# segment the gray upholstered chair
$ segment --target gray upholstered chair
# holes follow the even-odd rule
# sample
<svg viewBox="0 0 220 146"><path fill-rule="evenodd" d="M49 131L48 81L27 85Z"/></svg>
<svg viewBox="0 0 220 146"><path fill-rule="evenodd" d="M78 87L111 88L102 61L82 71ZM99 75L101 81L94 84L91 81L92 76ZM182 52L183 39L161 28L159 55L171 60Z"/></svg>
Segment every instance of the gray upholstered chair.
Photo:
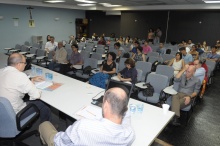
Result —
<svg viewBox="0 0 220 146"><path fill-rule="evenodd" d="M2 142L3 143L5 144L5 141L3 140L6 140L6 142L12 141L14 146L14 144L16 144L20 146L27 145L21 142L23 140L35 134L38 135L38 131L36 130L23 134L24 131L31 126L31 125L39 116L39 110L35 105L31 104L29 104L19 112L16 115L9 100L3 97L0 97L0 137L1 139L0 146ZM22 120L21 119L22 115L29 110L33 110L34 111L33 114L30 115Z"/></svg>
<svg viewBox="0 0 220 146"><path fill-rule="evenodd" d="M144 72L142 72L141 82L145 82L148 74L151 72L152 63L148 62L141 61L137 61L135 67L137 68L135 69L140 69Z"/></svg>
<svg viewBox="0 0 220 146"><path fill-rule="evenodd" d="M164 65L158 65L156 69L156 74L159 74L164 75L168 77L168 86L173 84L172 81L174 77L173 75L174 69L173 67Z"/></svg>

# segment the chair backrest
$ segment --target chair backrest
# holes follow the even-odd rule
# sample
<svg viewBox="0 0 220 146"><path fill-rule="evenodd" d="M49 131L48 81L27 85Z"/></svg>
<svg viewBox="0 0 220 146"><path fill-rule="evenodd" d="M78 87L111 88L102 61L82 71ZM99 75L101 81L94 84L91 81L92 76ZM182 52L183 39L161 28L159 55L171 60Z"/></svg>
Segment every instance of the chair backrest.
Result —
<svg viewBox="0 0 220 146"><path fill-rule="evenodd" d="M142 78L143 71L140 69L136 69L138 74L137 75L137 82L141 82Z"/></svg>
<svg viewBox="0 0 220 146"><path fill-rule="evenodd" d="M120 58L118 69L118 71L120 71L124 69L125 68L125 64L124 63L127 58Z"/></svg>
<svg viewBox="0 0 220 146"><path fill-rule="evenodd" d="M71 46L71 44L66 44L65 47L66 51L68 49L72 49Z"/></svg>
<svg viewBox="0 0 220 146"><path fill-rule="evenodd" d="M24 45L29 46L30 46L30 43L27 41L25 41Z"/></svg>
<svg viewBox="0 0 220 146"><path fill-rule="evenodd" d="M37 57L41 56L45 56L46 52L44 49L37 49L37 54L36 55Z"/></svg>
<svg viewBox="0 0 220 146"><path fill-rule="evenodd" d="M99 44L98 43L97 48L105 49L105 45L101 45Z"/></svg>
<svg viewBox="0 0 220 146"><path fill-rule="evenodd" d="M34 43L33 42L32 47L35 47L39 49L41 48L41 45L36 43ZM45 49L44 47L43 49Z"/></svg>
<svg viewBox="0 0 220 146"><path fill-rule="evenodd" d="M98 60L93 58L85 58L84 62L84 66L82 67L92 66L90 67L94 69L97 68Z"/></svg>
<svg viewBox="0 0 220 146"><path fill-rule="evenodd" d="M70 56L72 53L73 52L72 49L66 49L67 53L67 56Z"/></svg>
<svg viewBox="0 0 220 146"><path fill-rule="evenodd" d="M172 50L170 54L175 55L177 55L175 54L179 51L175 50Z"/></svg>
<svg viewBox="0 0 220 146"><path fill-rule="evenodd" d="M30 54L36 54L36 53L38 49L39 48L33 47L31 48L30 49Z"/></svg>
<svg viewBox="0 0 220 146"><path fill-rule="evenodd" d="M102 54L98 53L93 53L91 56L91 58L97 59L98 60L102 60Z"/></svg>
<svg viewBox="0 0 220 146"><path fill-rule="evenodd" d="M85 44L85 42L81 42L77 45L81 45L85 47L86 42Z"/></svg>
<svg viewBox="0 0 220 146"><path fill-rule="evenodd" d="M163 61L168 61L174 58L175 56L172 54L164 54L162 55Z"/></svg>
<svg viewBox="0 0 220 146"><path fill-rule="evenodd" d="M168 77L168 82L169 80L168 85L169 85L170 80L173 78L174 68L170 66L164 65L158 65L156 69L156 74L158 74L163 75Z"/></svg>
<svg viewBox="0 0 220 146"><path fill-rule="evenodd" d="M93 46L86 46L85 51L92 52L93 50Z"/></svg>
<svg viewBox="0 0 220 146"><path fill-rule="evenodd" d="M21 45L17 44L15 46L15 50L21 50Z"/></svg>
<svg viewBox="0 0 220 146"><path fill-rule="evenodd" d="M16 115L11 105L11 104L8 99L4 98L5 97L0 97L0 137L5 138L12 138L16 136L19 132L17 129L16 120Z"/></svg>
<svg viewBox="0 0 220 146"><path fill-rule="evenodd" d="M148 62L153 63L156 61L163 62L163 59L161 57L149 56Z"/></svg>
<svg viewBox="0 0 220 146"><path fill-rule="evenodd" d="M48 54L48 59L53 59L53 51L50 51Z"/></svg>
<svg viewBox="0 0 220 146"><path fill-rule="evenodd" d="M209 71L213 71L215 69L216 63L216 62L208 60L206 60L206 65L210 67L211 70Z"/></svg>
<svg viewBox="0 0 220 146"><path fill-rule="evenodd" d="M150 83L153 87L154 89L154 93L156 93L160 94L161 90L163 90L167 85L168 81L168 77L163 75L157 74L150 74L147 76L147 80L146 83Z"/></svg>
<svg viewBox="0 0 220 146"><path fill-rule="evenodd" d="M21 52L27 52L29 50L28 46L24 45L22 45L21 48Z"/></svg>
<svg viewBox="0 0 220 146"><path fill-rule="evenodd" d="M104 54L105 52L106 51L102 48L96 48L96 53Z"/></svg>
<svg viewBox="0 0 220 146"><path fill-rule="evenodd" d="M140 69L144 72L142 72L142 77L141 81L145 81L146 74L150 72L151 72L152 64L153 63L141 61L137 61L135 66L137 70L138 69Z"/></svg>
<svg viewBox="0 0 220 146"><path fill-rule="evenodd" d="M82 45L78 45L78 50L83 50L84 48L84 46Z"/></svg>
<svg viewBox="0 0 220 146"><path fill-rule="evenodd" d="M147 55L147 57L153 56L158 57L159 55L159 53L157 52L149 52Z"/></svg>
<svg viewBox="0 0 220 146"><path fill-rule="evenodd" d="M90 57L90 52L83 50L79 53L82 55L83 60L85 60L85 59Z"/></svg>
<svg viewBox="0 0 220 146"><path fill-rule="evenodd" d="M87 43L84 45L94 47L94 43Z"/></svg>

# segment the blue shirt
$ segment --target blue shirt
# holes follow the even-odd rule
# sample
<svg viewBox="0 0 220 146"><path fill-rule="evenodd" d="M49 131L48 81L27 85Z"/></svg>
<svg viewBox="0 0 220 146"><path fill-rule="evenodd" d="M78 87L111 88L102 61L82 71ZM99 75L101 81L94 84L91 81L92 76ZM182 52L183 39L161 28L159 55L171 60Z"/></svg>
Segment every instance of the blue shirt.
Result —
<svg viewBox="0 0 220 146"><path fill-rule="evenodd" d="M196 69L196 71L194 75L196 77L200 80L200 81L202 85L205 75L206 71L205 70L203 67L199 67L201 68Z"/></svg>
<svg viewBox="0 0 220 146"><path fill-rule="evenodd" d="M132 81L131 81L134 85L137 81L137 71L135 67L133 68L128 69L126 66L121 72L120 70L120 74L124 77L122 78L131 78Z"/></svg>
<svg viewBox="0 0 220 146"><path fill-rule="evenodd" d="M187 54L184 56L183 54L182 57L184 60L186 65L187 64L190 62L193 62L193 58L191 54Z"/></svg>
<svg viewBox="0 0 220 146"><path fill-rule="evenodd" d="M213 54L211 53L207 55L207 58L212 59L216 59L220 58L220 56L217 54Z"/></svg>
<svg viewBox="0 0 220 146"><path fill-rule="evenodd" d="M137 50L136 47L133 47L131 51L132 52L135 54L137 54Z"/></svg>
<svg viewBox="0 0 220 146"><path fill-rule="evenodd" d="M159 48L155 51L158 52L160 54L166 54L166 49L164 48Z"/></svg>

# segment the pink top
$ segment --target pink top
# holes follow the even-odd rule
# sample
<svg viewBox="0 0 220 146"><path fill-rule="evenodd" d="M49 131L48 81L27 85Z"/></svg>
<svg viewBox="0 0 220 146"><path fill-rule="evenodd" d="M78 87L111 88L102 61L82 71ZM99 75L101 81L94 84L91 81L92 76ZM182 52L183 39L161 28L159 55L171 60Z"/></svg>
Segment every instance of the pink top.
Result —
<svg viewBox="0 0 220 146"><path fill-rule="evenodd" d="M147 52L152 52L152 48L148 45L149 46L143 46L143 51L141 51L145 54L149 53Z"/></svg>

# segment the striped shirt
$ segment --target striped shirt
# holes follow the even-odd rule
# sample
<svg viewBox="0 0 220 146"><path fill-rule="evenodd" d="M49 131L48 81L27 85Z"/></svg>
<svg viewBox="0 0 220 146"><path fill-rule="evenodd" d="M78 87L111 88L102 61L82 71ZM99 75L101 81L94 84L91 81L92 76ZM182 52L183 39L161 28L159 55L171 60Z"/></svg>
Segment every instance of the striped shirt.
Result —
<svg viewBox="0 0 220 146"><path fill-rule="evenodd" d="M134 131L131 126L130 116L127 113L126 115L123 119L122 124L117 124L107 119L103 118L99 120L95 120L83 119L77 121L72 125L67 128L65 132L60 132L55 135L54 140L55 146L108 146L115 146L113 145L122 146L130 146L133 142L135 139L135 135Z"/></svg>

